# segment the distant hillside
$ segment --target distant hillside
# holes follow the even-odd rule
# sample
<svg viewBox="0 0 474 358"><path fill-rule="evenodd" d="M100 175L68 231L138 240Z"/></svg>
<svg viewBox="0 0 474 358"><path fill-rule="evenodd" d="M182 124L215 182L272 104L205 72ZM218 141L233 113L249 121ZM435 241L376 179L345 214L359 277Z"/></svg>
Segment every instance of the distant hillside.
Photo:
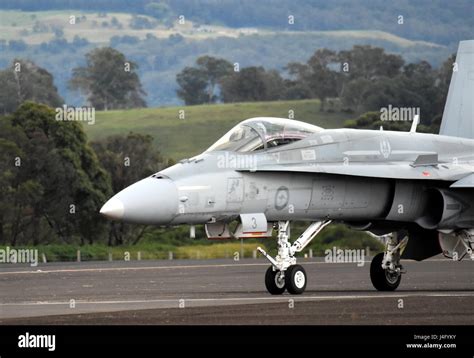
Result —
<svg viewBox="0 0 474 358"><path fill-rule="evenodd" d="M84 64L86 52L99 46L112 46L138 64L148 106L178 105L182 102L176 96L176 74L186 66L192 65L198 56L207 55L224 58L233 63L237 62L242 66L262 66L280 71L290 62L305 62L317 49L326 48L336 51L349 49L354 45L370 45L384 48L387 52L399 54L408 62L427 61L436 68L456 51L459 40L474 39L474 2L470 0L455 0L447 2L442 0L400 0L393 2L382 0L355 1L351 0L222 0L93 0L0 0L0 68L7 67L14 58L29 58L52 73L60 93L69 105L84 105L84 98L68 89L67 84L73 68ZM71 14L77 18L74 26L69 23ZM180 17L185 20L183 24L177 23ZM288 22L291 15L294 22Z"/></svg>
<svg viewBox="0 0 474 358"><path fill-rule="evenodd" d="M30 59L53 74L58 91L69 105L84 105L84 100L80 95L69 90L67 84L73 68L84 65L86 53L99 46L111 46L124 53L126 57L138 64L140 77L147 95L146 99L148 106L178 105L182 102L176 96L176 74L186 66L192 65L199 56L206 55L225 58L232 63L238 62L241 67L252 66L263 66L268 69L275 69L281 72L289 62L305 62L317 49L326 48L338 51L350 48L354 45L365 44L384 48L388 52L399 54L408 62L426 60L437 68L458 46L446 46L424 41L415 41L378 30L290 31L285 28L278 29L260 28L235 28L213 25L201 25L187 21L185 25L173 23L167 25L149 17L140 16L148 21L151 28L143 29L131 24L132 15L124 13L95 13L73 10L39 12L0 11L0 68L8 67L15 58ZM68 21L72 13L76 18L76 25L70 25Z"/></svg>
<svg viewBox="0 0 474 358"><path fill-rule="evenodd" d="M164 22L147 15L140 15L141 23L134 23L136 15L118 12L96 13L95 12L72 10L60 10L32 12L13 10L0 11L0 26L2 30L1 36L2 40L21 40L28 44L38 45L58 38L63 38L69 42L73 42L75 35L92 43L105 44L117 42L113 37L130 36L143 40L151 36L159 38L167 38L172 35L177 35L194 40L203 40L221 37L235 38L256 35L265 36L276 35L283 36L290 35L297 37L305 35L318 37L327 36L336 40L343 38L350 39L375 40L386 41L402 47L410 47L420 45L431 47L445 47L434 42L418 40L412 40L380 30L369 29L365 30L353 29L316 31L318 30L307 30L280 28L265 28L258 27L250 28L242 27L238 28L219 25L203 24L189 20L183 24L179 23L177 18L171 18L169 22ZM74 16L74 24L69 23L70 16ZM128 40L133 43L133 38Z"/></svg>
<svg viewBox="0 0 474 358"><path fill-rule="evenodd" d="M153 15L162 20L181 15L199 24L222 25L232 27L247 27L319 31L336 30L378 30L392 33L405 38L428 41L448 45L473 35L473 23L474 3L470 0L453 0L448 2L443 0L400 0L396 1L376 0L355 1L351 0L241 0L237 1L227 0L133 0L67 0L0 0L0 9L18 9L26 11L63 10L69 9L100 12L119 12L136 14ZM163 4L158 12L154 11L150 3ZM294 24L288 24L288 15L294 16ZM399 24L398 16L403 16L403 24Z"/></svg>
<svg viewBox="0 0 474 358"><path fill-rule="evenodd" d="M318 111L320 104L318 100L303 100L299 101L287 101L243 103L143 109L120 111L96 112L96 123L92 125L84 124L84 128L90 139L93 140L116 134L126 134L130 131L152 135L161 153L176 160L191 157L200 153L206 149L236 124L245 119L253 117L263 116L288 118L289 109L294 111L295 119L300 120L326 128L333 128L342 127L345 120L356 117L345 113L331 113ZM185 110L185 119L178 119L179 110Z"/></svg>

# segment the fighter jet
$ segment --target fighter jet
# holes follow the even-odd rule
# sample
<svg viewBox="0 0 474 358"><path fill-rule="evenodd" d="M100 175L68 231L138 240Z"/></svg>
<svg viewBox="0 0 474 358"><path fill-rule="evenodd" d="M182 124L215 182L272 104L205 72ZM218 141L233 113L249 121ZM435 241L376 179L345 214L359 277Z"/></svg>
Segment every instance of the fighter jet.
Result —
<svg viewBox="0 0 474 358"><path fill-rule="evenodd" d="M382 291L395 290L399 285L404 271L400 259L423 260L441 253L457 261L467 256L473 259L474 237L474 40L460 42L439 135L416 133L418 118L414 118L410 132L350 129L326 129L296 120L263 117L247 119L233 128L203 153L152 175L124 189L106 203L99 212L111 219L134 223L168 226L204 224L209 239L271 238L273 230L277 232L278 254L274 257L259 247L260 252L271 263L265 274L265 286L270 294L301 294L306 290L307 278L304 268L296 263L296 256L330 223L344 223L356 230L366 231L386 240L385 251L373 257L370 268L370 277L374 288ZM312 222L302 235L290 242L290 223L297 221Z"/></svg>

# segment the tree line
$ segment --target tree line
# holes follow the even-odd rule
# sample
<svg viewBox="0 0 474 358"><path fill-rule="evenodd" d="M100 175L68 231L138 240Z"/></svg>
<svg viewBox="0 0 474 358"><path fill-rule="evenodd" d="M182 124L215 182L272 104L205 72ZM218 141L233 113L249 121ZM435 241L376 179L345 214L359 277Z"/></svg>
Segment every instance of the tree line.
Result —
<svg viewBox="0 0 474 358"><path fill-rule="evenodd" d="M58 121L55 117L55 110L45 105L26 101L18 107L14 113L0 118L0 213L0 245L17 245L59 243L80 244L102 242L110 245L131 244L138 242L149 227L109 222L98 215L100 208L110 196L131 184L164 168L173 163L164 159L155 148L151 136L132 133L126 135L112 136L100 141L89 143L80 123L73 121Z"/></svg>
<svg viewBox="0 0 474 358"><path fill-rule="evenodd" d="M135 62L128 60L124 54L110 47L95 48L86 55L86 65L72 69L72 75L69 81L69 88L76 91L85 97L86 104L98 110L125 109L129 108L146 107L145 99L146 93L143 89L137 72L138 66ZM56 108L64 103L53 81L53 76L45 69L37 66L32 60L14 59L9 67L0 71L0 81L2 85L0 89L0 113L6 114L15 111L21 103L28 100L49 105Z"/></svg>
<svg viewBox="0 0 474 358"><path fill-rule="evenodd" d="M99 209L110 196L134 182L162 169L170 164L155 148L151 136L132 133L109 137L101 141L89 143L81 125L77 121L57 121L55 108L62 106L64 102L56 88L51 73L29 60L15 59L10 66L0 72L0 186L0 245L14 245L60 243L89 244L99 242L116 245L137 243L150 227L108 222L97 214ZM69 85L85 95L88 104L99 110L139 107L146 106L135 62L127 60L123 54L109 47L93 49L86 56L86 66L74 68Z"/></svg>
<svg viewBox="0 0 474 358"><path fill-rule="evenodd" d="M422 59L428 60L434 67L439 67L444 59L449 56L451 47L435 47L420 43L410 46L403 46L397 42L386 40L379 40L369 37L358 40L354 37L344 38L326 34L319 36L305 33L283 32L276 34L265 34L240 36L236 38L220 37L196 41L191 38L173 34L165 38L158 38L149 32L143 40L124 30L122 34L111 37L108 45L125 54L127 58L139 65L139 74L144 88L147 93L146 100L148 106L179 105L183 103L176 94L176 74L191 64L200 56L209 55L239 62L241 67L261 64L266 68L280 71L291 61L303 62L312 55L311 49L322 48L330 48L334 50L346 49L360 41L384 48L386 52L402 54L408 62L416 62ZM83 38L79 37L72 41L56 36L50 40L38 45L22 43L20 47L17 43L23 40L0 41L0 51L5 56L0 56L0 69L7 68L15 58L26 58L33 59L35 63L45 68L54 75L55 83L66 102L70 104L81 105L83 100L67 86L73 68L82 66L86 53L96 46L93 42L89 43ZM86 36L89 41L93 41L91 36Z"/></svg>
<svg viewBox="0 0 474 358"><path fill-rule="evenodd" d="M222 102L237 102L320 98L321 110L334 110L334 103L338 104L339 109L356 113L378 110L390 104L395 107L420 107L422 120L425 125L440 122L454 63L454 55L448 58L439 69L435 69L428 62L406 63L401 56L387 53L381 48L364 45L356 45L351 49L337 52L326 49L318 49L305 63L291 62L285 67L283 75L275 70L268 70L261 66L254 66L239 68L238 63L232 63L225 59L206 56L199 57L194 66L185 67L176 77L179 88L176 93L187 105Z"/></svg>

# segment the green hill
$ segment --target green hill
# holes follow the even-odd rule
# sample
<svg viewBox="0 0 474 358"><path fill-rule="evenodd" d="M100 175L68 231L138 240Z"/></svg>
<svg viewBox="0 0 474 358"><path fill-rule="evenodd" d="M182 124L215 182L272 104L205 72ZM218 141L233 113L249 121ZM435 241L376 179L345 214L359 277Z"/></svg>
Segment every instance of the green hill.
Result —
<svg viewBox="0 0 474 358"><path fill-rule="evenodd" d="M245 119L260 116L288 118L289 111L294 111L294 119L300 120L326 128L332 128L341 127L346 119L353 119L356 115L339 112L319 112L320 104L318 100L301 100L293 101L257 102L174 107L137 109L118 111L96 112L96 121L94 125L83 124L86 131L91 141L117 134L126 134L130 131L152 135L159 150L163 154L176 160L193 156L202 152L236 124ZM184 111L185 119L179 119L180 110Z"/></svg>

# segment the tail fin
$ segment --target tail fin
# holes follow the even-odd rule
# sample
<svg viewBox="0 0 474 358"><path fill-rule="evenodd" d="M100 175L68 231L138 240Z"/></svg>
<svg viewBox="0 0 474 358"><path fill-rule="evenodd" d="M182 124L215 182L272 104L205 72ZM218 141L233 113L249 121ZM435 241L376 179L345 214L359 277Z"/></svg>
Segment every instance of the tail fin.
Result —
<svg viewBox="0 0 474 358"><path fill-rule="evenodd" d="M457 71L453 71L443 115L439 134L444 135L474 139L474 40L460 41L456 58Z"/></svg>

